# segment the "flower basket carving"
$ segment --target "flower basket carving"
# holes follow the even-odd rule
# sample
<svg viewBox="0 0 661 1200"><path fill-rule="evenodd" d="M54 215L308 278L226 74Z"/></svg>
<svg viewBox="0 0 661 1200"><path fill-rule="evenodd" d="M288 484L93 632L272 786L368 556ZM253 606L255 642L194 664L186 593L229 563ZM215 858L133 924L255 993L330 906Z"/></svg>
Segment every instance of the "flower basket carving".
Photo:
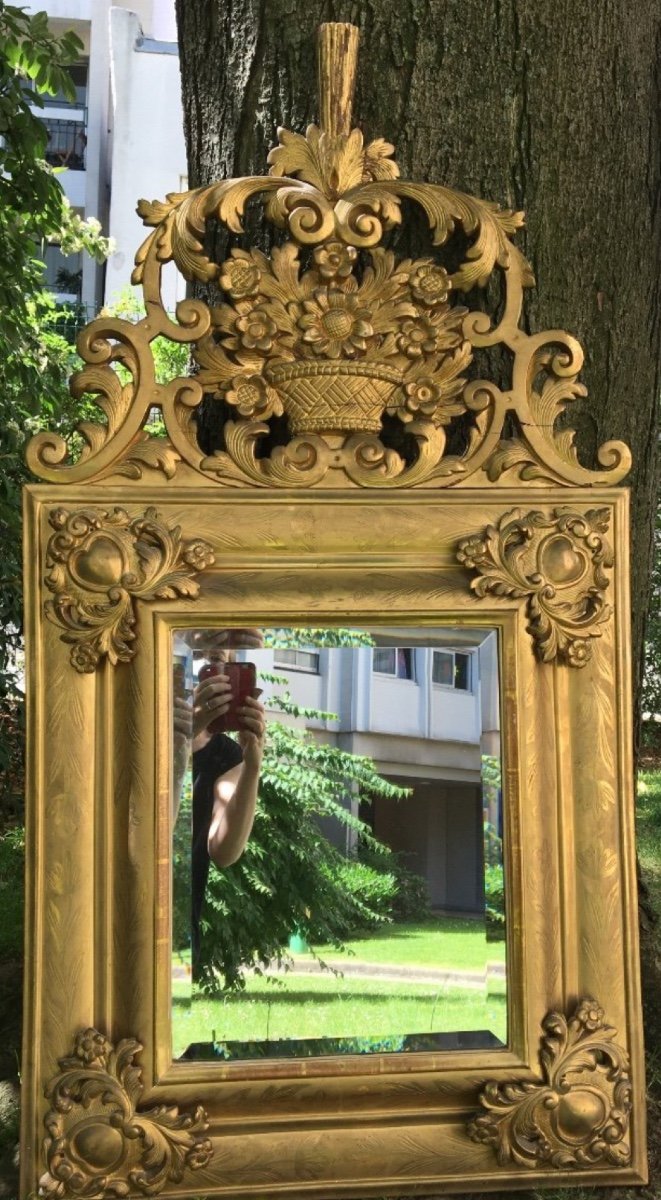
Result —
<svg viewBox="0 0 661 1200"><path fill-rule="evenodd" d="M384 365L355 362L316 362L288 363L268 365L265 372L267 380L281 395L292 433L355 431L380 432L384 410L391 401L402 380L401 370Z"/></svg>

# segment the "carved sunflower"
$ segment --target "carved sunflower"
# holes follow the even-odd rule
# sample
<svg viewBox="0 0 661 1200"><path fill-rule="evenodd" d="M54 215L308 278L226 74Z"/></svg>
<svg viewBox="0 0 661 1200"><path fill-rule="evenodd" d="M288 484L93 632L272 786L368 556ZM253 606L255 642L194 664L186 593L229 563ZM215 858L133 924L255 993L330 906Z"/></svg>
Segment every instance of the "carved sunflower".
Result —
<svg viewBox="0 0 661 1200"><path fill-rule="evenodd" d="M275 323L270 317L265 307L257 306L236 320L236 329L241 345L248 350L257 349L267 354L272 348L274 338L277 332L277 327Z"/></svg>
<svg viewBox="0 0 661 1200"><path fill-rule="evenodd" d="M436 348L437 341L435 328L426 317L420 317L404 320L397 341L398 348L410 358L417 358L425 354L432 354Z"/></svg>
<svg viewBox="0 0 661 1200"><path fill-rule="evenodd" d="M446 302L452 285L449 275L445 269L432 263L421 263L410 279L410 286L413 297L429 307L435 307Z"/></svg>
<svg viewBox="0 0 661 1200"><path fill-rule="evenodd" d="M261 272L256 264L247 253L239 251L232 251L232 257L221 266L220 285L233 299L241 299L253 296L258 292L261 279Z"/></svg>
<svg viewBox="0 0 661 1200"><path fill-rule="evenodd" d="M345 278L350 275L357 258L357 252L355 248L336 241L331 241L316 249L313 256L315 264L320 275L327 280L338 278Z"/></svg>
<svg viewBox="0 0 661 1200"><path fill-rule="evenodd" d="M336 358L341 356L352 357L358 352L366 349L366 339L372 336L373 329L369 319L371 315L368 309L358 307L359 302L356 296L336 289L319 289L314 294L314 298L303 302L305 313L298 319L298 325L303 331L303 341L309 344L315 354Z"/></svg>

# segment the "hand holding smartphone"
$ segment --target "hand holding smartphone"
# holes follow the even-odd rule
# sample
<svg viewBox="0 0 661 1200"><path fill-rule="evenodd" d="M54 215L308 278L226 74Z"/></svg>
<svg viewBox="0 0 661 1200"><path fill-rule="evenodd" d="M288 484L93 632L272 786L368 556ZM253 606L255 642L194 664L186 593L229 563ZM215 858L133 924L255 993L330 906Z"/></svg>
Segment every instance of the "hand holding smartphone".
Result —
<svg viewBox="0 0 661 1200"><path fill-rule="evenodd" d="M211 720L207 727L209 733L224 733L241 730L243 726L237 711L245 705L246 698L252 696L256 686L256 671L255 664L248 662L220 662L213 660L201 666L198 676L200 683L223 674L231 689L231 697L229 706L223 714Z"/></svg>

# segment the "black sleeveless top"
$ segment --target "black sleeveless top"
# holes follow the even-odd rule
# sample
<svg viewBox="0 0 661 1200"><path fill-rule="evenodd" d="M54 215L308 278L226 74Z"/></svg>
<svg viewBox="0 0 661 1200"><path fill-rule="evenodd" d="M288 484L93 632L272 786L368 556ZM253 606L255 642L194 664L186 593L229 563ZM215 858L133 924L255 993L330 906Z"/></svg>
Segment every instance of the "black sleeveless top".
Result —
<svg viewBox="0 0 661 1200"><path fill-rule="evenodd" d="M239 744L225 734L215 734L205 746L193 754L193 797L191 871L191 944L193 965L198 960L200 941L200 919L207 883L210 862L207 845L214 804L214 787L216 780L244 760Z"/></svg>

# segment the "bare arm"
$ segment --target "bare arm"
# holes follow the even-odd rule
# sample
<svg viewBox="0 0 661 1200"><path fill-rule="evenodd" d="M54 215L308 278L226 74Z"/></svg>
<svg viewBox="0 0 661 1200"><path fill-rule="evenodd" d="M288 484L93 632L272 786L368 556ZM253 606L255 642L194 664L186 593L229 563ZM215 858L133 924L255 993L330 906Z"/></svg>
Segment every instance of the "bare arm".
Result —
<svg viewBox="0 0 661 1200"><path fill-rule="evenodd" d="M243 719L243 727L239 733L239 740L243 753L243 762L232 768L216 780L214 788L214 803L208 838L208 851L210 859L219 867L226 867L237 861L243 852L251 832L254 820L263 750L265 727L263 707L256 698L247 698L245 707L238 710Z"/></svg>

